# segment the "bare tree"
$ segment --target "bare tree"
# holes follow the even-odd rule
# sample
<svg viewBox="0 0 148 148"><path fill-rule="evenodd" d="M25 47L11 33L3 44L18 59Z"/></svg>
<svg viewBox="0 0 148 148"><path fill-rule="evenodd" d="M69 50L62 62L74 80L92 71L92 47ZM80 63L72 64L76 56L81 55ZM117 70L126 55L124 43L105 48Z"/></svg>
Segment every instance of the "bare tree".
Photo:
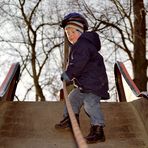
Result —
<svg viewBox="0 0 148 148"><path fill-rule="evenodd" d="M133 74L134 80L138 87L142 91L147 89L147 77L146 70L147 72L146 45L146 15L147 11L144 5L144 0L122 0L124 1L116 0L100 1L96 2L92 5L84 0L76 1L78 0L71 0L69 4L74 8L77 8L89 21L90 26L90 30L98 31L102 40L102 47L107 51L105 55L107 64L110 69L111 66L113 73L113 67L114 63L118 60L125 62L130 63L133 69ZM115 87L112 84L111 91Z"/></svg>
<svg viewBox="0 0 148 148"><path fill-rule="evenodd" d="M58 89L60 85L59 83L54 84L54 81L58 80L57 77L62 66L62 64L54 58L56 56L55 52L60 55L61 50L61 46L64 41L60 38L59 25L59 18L57 17L58 13L53 12L59 8L56 7L50 11L49 7L45 7L45 3L41 0L35 1L18 0L11 3L7 3L7 13L7 17L11 18L11 23L13 27L14 38L10 38L7 40L3 36L3 42L9 44L9 48L13 49L18 54L21 61L21 75L23 79L25 74L26 75L28 83L31 83L27 87L26 95L24 97L24 101L27 96L29 92L35 90L35 95L36 101L45 101L48 93L52 93L53 95L57 95ZM44 10L49 13L47 15ZM54 67L53 63L58 65L55 66ZM22 78L21 80L23 83L24 81ZM49 88L50 85L50 90Z"/></svg>
<svg viewBox="0 0 148 148"><path fill-rule="evenodd" d="M133 0L133 4L134 20L134 34L133 38L134 50L133 69L134 73L134 80L137 85L139 88L139 89L144 91L147 90L147 83L148 79L147 74L147 70L148 62L146 58L146 10L144 6L144 1L142 0Z"/></svg>
<svg viewBox="0 0 148 148"><path fill-rule="evenodd" d="M3 54L9 54L12 60L17 56L21 62L21 81L23 84L27 83L26 88L26 93L24 97L24 101L30 94L30 92L34 92L36 101L42 100L46 100L48 91L52 91L52 95L56 96L61 84L56 82L61 79L56 78L59 76L62 69L63 47L63 32L60 30L59 25L62 17L69 12L73 12L76 11L82 13L87 19L90 25L89 30L94 30L98 32L101 38L103 48L102 53L105 57L105 61L107 66L109 75L111 72L111 77L109 76L109 79L113 79L113 66L117 59L131 64L133 69L134 77L135 82L141 90L146 90L147 78L146 72L147 68L146 49L146 19L145 19L147 11L144 6L143 0L127 0L121 1L117 0L97 1L92 5L92 1L86 3L86 0L79 0L59 1L61 0L54 1L36 0L38 1L14 0L3 0L0 6L3 15L0 15L4 18L0 20L0 25L4 28L9 24L10 27L5 31L8 36L0 35L1 46L3 46ZM110 89L111 93L115 87L115 83L112 84Z"/></svg>

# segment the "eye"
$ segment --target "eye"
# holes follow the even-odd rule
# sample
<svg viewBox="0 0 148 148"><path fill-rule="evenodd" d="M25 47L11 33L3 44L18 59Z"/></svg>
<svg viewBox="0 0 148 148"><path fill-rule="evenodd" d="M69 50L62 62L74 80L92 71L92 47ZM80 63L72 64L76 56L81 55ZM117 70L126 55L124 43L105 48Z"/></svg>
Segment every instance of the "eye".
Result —
<svg viewBox="0 0 148 148"><path fill-rule="evenodd" d="M74 30L72 31L73 35L76 31Z"/></svg>

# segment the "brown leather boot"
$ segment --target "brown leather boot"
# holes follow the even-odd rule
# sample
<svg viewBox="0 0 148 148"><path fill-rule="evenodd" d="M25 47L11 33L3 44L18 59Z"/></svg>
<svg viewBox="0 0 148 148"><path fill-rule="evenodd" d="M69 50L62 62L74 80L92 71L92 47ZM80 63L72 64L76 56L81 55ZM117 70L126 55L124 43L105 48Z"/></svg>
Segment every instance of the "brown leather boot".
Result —
<svg viewBox="0 0 148 148"><path fill-rule="evenodd" d="M67 116L62 120L59 122L61 123L55 124L55 128L58 129L72 129L72 127L69 116ZM79 126L80 126L79 118L79 114L75 114L76 118L77 121Z"/></svg>
<svg viewBox="0 0 148 148"><path fill-rule="evenodd" d="M71 129L71 123L68 115L67 117L66 117L62 120L59 122L61 123L55 124L55 128L58 129Z"/></svg>
<svg viewBox="0 0 148 148"><path fill-rule="evenodd" d="M105 141L105 137L104 133L103 128L102 126L94 125L92 125L90 129L90 134L89 132L88 136L85 137L86 141L88 144L100 142L104 142Z"/></svg>

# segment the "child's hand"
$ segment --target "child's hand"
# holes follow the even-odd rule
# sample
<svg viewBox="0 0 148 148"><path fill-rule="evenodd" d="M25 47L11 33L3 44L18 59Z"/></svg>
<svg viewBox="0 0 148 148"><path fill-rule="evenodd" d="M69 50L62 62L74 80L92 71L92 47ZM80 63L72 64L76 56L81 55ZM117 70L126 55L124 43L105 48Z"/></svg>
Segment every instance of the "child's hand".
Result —
<svg viewBox="0 0 148 148"><path fill-rule="evenodd" d="M64 71L61 76L61 80L66 82L66 83L71 81L68 76Z"/></svg>

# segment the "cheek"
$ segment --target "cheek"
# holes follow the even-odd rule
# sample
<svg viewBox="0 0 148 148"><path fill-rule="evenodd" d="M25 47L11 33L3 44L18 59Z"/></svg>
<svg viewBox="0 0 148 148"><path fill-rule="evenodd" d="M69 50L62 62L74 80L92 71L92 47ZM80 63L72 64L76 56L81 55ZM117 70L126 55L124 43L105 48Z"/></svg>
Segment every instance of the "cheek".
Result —
<svg viewBox="0 0 148 148"><path fill-rule="evenodd" d="M80 34L76 34L75 37L75 38L77 41L80 36Z"/></svg>
<svg viewBox="0 0 148 148"><path fill-rule="evenodd" d="M74 37L74 35L72 34L67 34L68 39L70 39Z"/></svg>

